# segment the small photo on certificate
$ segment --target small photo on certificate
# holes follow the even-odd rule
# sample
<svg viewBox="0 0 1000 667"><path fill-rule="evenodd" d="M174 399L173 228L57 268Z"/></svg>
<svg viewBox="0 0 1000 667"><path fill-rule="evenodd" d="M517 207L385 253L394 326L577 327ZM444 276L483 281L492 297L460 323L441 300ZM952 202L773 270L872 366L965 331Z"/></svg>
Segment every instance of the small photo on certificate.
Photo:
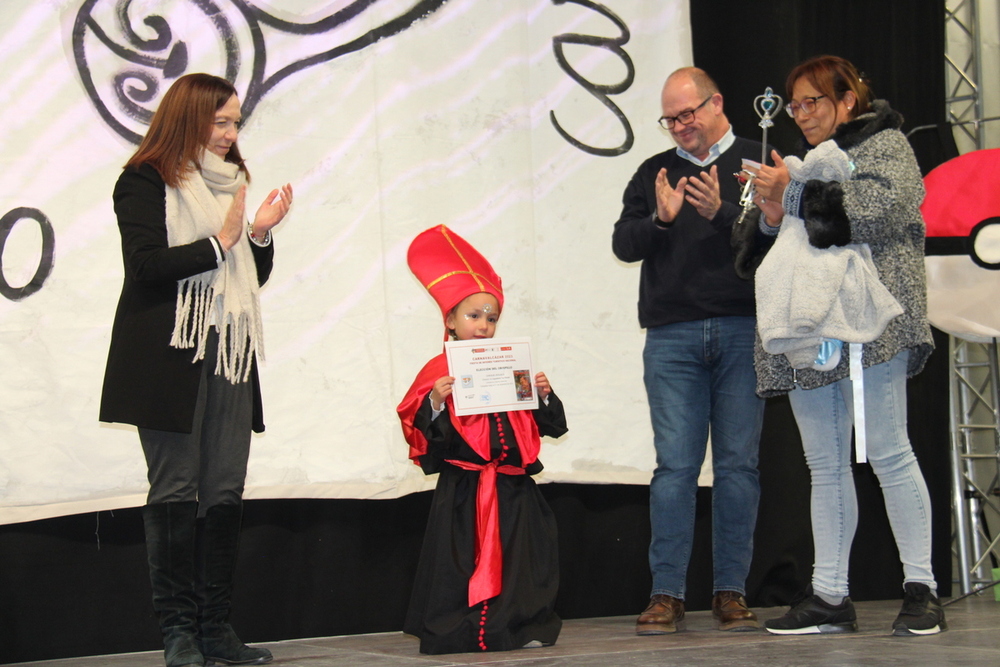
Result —
<svg viewBox="0 0 1000 667"><path fill-rule="evenodd" d="M445 342L445 348L450 375L456 378L452 394L457 416L516 410L532 410L538 408L538 399L533 382L535 372L532 359L530 339L525 337L513 338L496 338Z"/></svg>

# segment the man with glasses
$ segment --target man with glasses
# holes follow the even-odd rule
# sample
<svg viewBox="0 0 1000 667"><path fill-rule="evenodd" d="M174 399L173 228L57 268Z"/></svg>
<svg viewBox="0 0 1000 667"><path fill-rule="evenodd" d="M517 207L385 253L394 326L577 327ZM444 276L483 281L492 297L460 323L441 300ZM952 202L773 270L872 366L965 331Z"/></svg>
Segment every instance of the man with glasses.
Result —
<svg viewBox="0 0 1000 667"><path fill-rule="evenodd" d="M623 262L641 261L638 322L645 329L644 378L653 429L657 463L650 485L651 540L649 558L653 581L650 603L636 621L638 635L666 634L682 629L687 571L692 549L698 477L711 431L713 472L712 513L714 585L713 614L720 630L752 630L759 627L755 614L748 609L744 598L759 496L757 461L764 402L756 396L753 360L755 312L753 283L737 277L730 242L731 229L741 212L738 174L743 159L760 160L762 144L735 136L723 109L723 98L713 80L704 71L690 66L671 73L662 91L660 125L669 132L677 147L645 160L624 191L622 212L613 232L613 252ZM742 224L759 224L756 216Z"/></svg>

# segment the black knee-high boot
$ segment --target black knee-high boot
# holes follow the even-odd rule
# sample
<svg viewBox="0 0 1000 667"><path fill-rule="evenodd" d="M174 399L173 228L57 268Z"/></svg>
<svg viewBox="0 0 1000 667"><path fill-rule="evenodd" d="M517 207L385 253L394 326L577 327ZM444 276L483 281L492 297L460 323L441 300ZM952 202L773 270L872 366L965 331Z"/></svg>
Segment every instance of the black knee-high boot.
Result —
<svg viewBox="0 0 1000 667"><path fill-rule="evenodd" d="M147 505L142 508L150 577L153 594L153 606L158 616L164 639L166 667L203 667L205 662L197 641L197 603L195 591L195 523L197 502L181 502Z"/></svg>
<svg viewBox="0 0 1000 667"><path fill-rule="evenodd" d="M199 532L199 615L202 651L208 665L216 662L230 665L253 664L265 664L272 661L272 653L266 649L246 646L237 636L228 622L231 605L231 596L242 517L242 505L217 505L208 509Z"/></svg>

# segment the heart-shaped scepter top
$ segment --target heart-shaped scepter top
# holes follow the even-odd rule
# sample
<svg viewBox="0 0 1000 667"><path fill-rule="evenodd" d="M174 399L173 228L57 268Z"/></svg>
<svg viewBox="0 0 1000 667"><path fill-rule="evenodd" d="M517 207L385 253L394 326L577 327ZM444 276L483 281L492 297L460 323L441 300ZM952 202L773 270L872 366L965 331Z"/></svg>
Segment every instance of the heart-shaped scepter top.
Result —
<svg viewBox="0 0 1000 667"><path fill-rule="evenodd" d="M765 129L773 126L773 117L783 108L783 99L778 95L774 93L771 87L767 87L763 95L758 95L754 100L754 110L761 119L759 126Z"/></svg>
<svg viewBox="0 0 1000 667"><path fill-rule="evenodd" d="M771 87L767 87L763 95L758 95L754 100L754 110L761 119L759 125L762 129L762 151L760 165L767 165L767 140L768 128L773 126L773 117L783 108L783 99L774 93ZM753 200L755 189L753 183L754 175L750 174L743 186L740 202L743 209L736 223L741 224L755 207Z"/></svg>

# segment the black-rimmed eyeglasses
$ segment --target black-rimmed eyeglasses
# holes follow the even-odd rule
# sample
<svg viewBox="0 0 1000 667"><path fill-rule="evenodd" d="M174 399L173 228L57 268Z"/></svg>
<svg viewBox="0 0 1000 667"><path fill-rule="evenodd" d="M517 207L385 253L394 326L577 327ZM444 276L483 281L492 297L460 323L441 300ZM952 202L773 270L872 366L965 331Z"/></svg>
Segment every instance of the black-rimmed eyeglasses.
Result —
<svg viewBox="0 0 1000 667"><path fill-rule="evenodd" d="M800 110L807 114L811 114L815 112L817 107L817 101L827 97L826 95L818 95L820 96L806 97L798 102L791 102L784 108L788 114L794 119L799 110Z"/></svg>
<svg viewBox="0 0 1000 667"><path fill-rule="evenodd" d="M714 94L706 98L703 102L693 109L686 110L674 117L666 116L662 116L658 121L659 125L666 130L672 129L677 121L683 125L690 125L694 120L696 112L706 105L712 98Z"/></svg>

